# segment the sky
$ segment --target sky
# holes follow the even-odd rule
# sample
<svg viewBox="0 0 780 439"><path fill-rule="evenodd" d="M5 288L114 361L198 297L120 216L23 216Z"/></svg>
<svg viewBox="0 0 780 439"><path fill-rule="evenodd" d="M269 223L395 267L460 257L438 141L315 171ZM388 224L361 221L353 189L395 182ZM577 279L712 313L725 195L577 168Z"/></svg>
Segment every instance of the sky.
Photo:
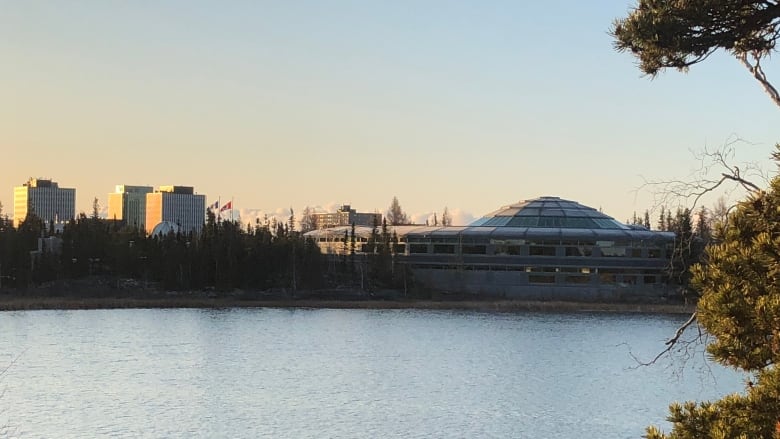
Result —
<svg viewBox="0 0 780 439"><path fill-rule="evenodd" d="M689 179L701 166L696 152L715 149L737 138L732 163L756 163L771 175L775 171L769 157L780 137L779 111L744 67L727 54L718 54L684 74L670 70L652 79L642 75L631 55L615 52L608 31L614 18L625 16L633 3L627 0L580 2L554 0L545 2L432 0L278 1L75 1L0 0L0 197L5 213L11 215L13 188L33 177L51 178L64 187L76 187L77 211L91 212L94 197L104 206L115 185L189 185L211 202L232 200L245 222L258 215L301 211L307 206L326 212L346 203L363 212L385 212L395 195L403 208L418 223L446 206L461 225L505 205L540 196L557 196L591 206L624 222L635 212L658 208L658 190L645 182ZM780 78L780 69L768 64L769 79Z"/></svg>

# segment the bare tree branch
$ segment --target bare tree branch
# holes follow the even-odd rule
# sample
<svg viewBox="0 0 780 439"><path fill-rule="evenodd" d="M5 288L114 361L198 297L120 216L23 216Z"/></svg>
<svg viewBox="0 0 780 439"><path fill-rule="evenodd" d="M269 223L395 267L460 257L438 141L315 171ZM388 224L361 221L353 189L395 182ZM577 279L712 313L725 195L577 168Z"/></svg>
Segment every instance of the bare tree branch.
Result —
<svg viewBox="0 0 780 439"><path fill-rule="evenodd" d="M26 349L20 353L8 364L2 369L0 369L0 378L2 378L7 372L21 357L26 351L28 349Z"/></svg>
<svg viewBox="0 0 780 439"><path fill-rule="evenodd" d="M639 189L651 187L653 191L654 208L672 205L688 205L692 211L701 201L703 197L720 190L729 191L741 189L751 193L761 192L760 186L754 182L760 180L765 182L769 180L762 168L754 163L740 163L740 167L734 164L736 146L747 142L733 135L719 147L713 150L706 148L695 156L700 164L697 169L685 179L646 181ZM664 356L678 350L690 355L689 348L699 343L705 337L700 328L697 336L691 339L682 339L685 330L696 322L696 312L693 312L687 321L675 331L673 337L666 341L666 347L655 355L650 361L644 361L630 354L639 366L646 366L654 364ZM692 240L687 244L692 246Z"/></svg>
<svg viewBox="0 0 780 439"><path fill-rule="evenodd" d="M745 162L735 165L734 161L736 150L739 145L749 143L736 136L732 136L716 149L710 149L706 147L700 152L693 153L700 166L686 178L667 180L649 180L645 179L643 184L636 189L637 192L646 189L650 189L653 195L653 207L651 211L662 206L670 207L684 205L688 205L692 211L698 206L704 196L720 189L727 193L732 192L738 187L750 192L761 191L758 182L768 183L769 178L764 170L755 163ZM736 187L725 187L727 182L737 183Z"/></svg>
<svg viewBox="0 0 780 439"><path fill-rule="evenodd" d="M737 55L737 57L742 64L749 70L754 78L760 83L762 87L776 105L780 106L780 94L776 88L769 82L760 64L760 54L756 52L752 52L751 55L753 59L753 65L748 60L748 52L742 52Z"/></svg>
<svg viewBox="0 0 780 439"><path fill-rule="evenodd" d="M690 326L696 322L697 313L693 312L686 322L681 325L675 332L674 336L665 342L666 348L659 352L655 357L648 361L642 361L630 351L629 354L639 366L649 366L654 364L665 355L669 353L682 342L680 338ZM688 345L694 343L700 340L704 335L699 328L698 334L693 340L685 340L683 344Z"/></svg>

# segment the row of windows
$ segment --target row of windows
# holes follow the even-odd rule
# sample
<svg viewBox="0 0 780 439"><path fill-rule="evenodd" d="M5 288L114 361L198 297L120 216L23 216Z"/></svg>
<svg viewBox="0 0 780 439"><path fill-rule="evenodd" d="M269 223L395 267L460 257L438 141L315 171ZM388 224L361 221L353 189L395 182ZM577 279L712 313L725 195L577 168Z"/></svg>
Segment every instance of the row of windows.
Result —
<svg viewBox="0 0 780 439"><path fill-rule="evenodd" d="M608 247L629 247L640 248L662 246L666 243L656 240L569 240L547 239L527 239L486 237L474 236L410 236L401 237L401 242L410 242L416 244L453 244L451 245L467 244L486 245L491 244L497 246L519 246L526 245L533 246L537 245L542 246L565 246L588 247L598 246L603 248ZM671 245L671 241L667 244Z"/></svg>
<svg viewBox="0 0 780 439"><path fill-rule="evenodd" d="M460 266L444 264L423 265L415 264L410 267L416 269L451 270L506 272L523 272L528 273L527 280L528 284L585 284L595 282L602 284L654 284L661 283L665 276L661 270L614 269L606 268L601 269L564 267L529 267L506 265L464 265Z"/></svg>
<svg viewBox="0 0 780 439"><path fill-rule="evenodd" d="M631 247L566 246L562 248L560 256L593 256L594 248L598 248L602 257L660 258L665 254L668 259L670 256L670 250L664 251L660 248L647 248L645 257L643 254L643 249ZM490 248L486 245L464 245L460 246L462 254L477 255L497 255L520 256L558 256L558 250L562 247L550 246L497 245L492 247L492 253L488 253ZM434 244L431 248L426 244L409 244L409 254L425 254L431 252L437 254L456 254L458 245L449 244Z"/></svg>
<svg viewBox="0 0 780 439"><path fill-rule="evenodd" d="M322 236L318 238L318 242L351 242L351 237L347 237L345 241L344 236L336 237L324 237ZM355 236L355 242L359 242L364 243L368 241L368 238Z"/></svg>

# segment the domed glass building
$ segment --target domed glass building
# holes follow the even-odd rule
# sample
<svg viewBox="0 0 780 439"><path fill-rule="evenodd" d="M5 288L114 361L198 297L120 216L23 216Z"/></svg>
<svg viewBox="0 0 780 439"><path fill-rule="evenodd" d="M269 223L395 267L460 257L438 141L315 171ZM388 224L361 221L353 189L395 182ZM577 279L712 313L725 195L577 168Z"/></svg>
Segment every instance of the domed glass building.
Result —
<svg viewBox="0 0 780 439"><path fill-rule="evenodd" d="M666 281L675 235L671 232L652 231L640 226L629 226L588 206L556 197L545 196L505 206L464 227L399 226L392 230L400 238L395 250L400 261L409 265L417 282L436 290L465 294L480 294L521 299L570 300L629 300L634 296L665 296L673 289ZM345 227L310 232L325 252L339 253L344 248ZM359 241L365 242L372 228L355 229Z"/></svg>

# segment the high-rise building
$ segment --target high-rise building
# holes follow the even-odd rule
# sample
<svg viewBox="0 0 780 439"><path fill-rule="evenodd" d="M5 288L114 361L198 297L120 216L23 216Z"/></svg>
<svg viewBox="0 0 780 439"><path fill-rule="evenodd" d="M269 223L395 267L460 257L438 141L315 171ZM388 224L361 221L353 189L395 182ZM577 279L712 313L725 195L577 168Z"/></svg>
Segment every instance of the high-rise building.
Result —
<svg viewBox="0 0 780 439"><path fill-rule="evenodd" d="M145 230L146 214L146 194L153 192L153 187L146 186L116 185L115 192L108 195L108 220L114 220L121 221L123 224Z"/></svg>
<svg viewBox="0 0 780 439"><path fill-rule="evenodd" d="M167 222L177 225L180 231L186 233L191 231L200 232L205 221L205 195L194 194L194 187L184 186L160 186L156 191L146 194L146 216L145 225L147 233L152 233L155 227L160 223Z"/></svg>
<svg viewBox="0 0 780 439"><path fill-rule="evenodd" d="M60 188L57 183L50 179L30 178L27 182L14 188L14 211L13 218L15 227L19 227L30 212L34 212L37 216L48 223L53 223L69 221L75 217L75 188Z"/></svg>

